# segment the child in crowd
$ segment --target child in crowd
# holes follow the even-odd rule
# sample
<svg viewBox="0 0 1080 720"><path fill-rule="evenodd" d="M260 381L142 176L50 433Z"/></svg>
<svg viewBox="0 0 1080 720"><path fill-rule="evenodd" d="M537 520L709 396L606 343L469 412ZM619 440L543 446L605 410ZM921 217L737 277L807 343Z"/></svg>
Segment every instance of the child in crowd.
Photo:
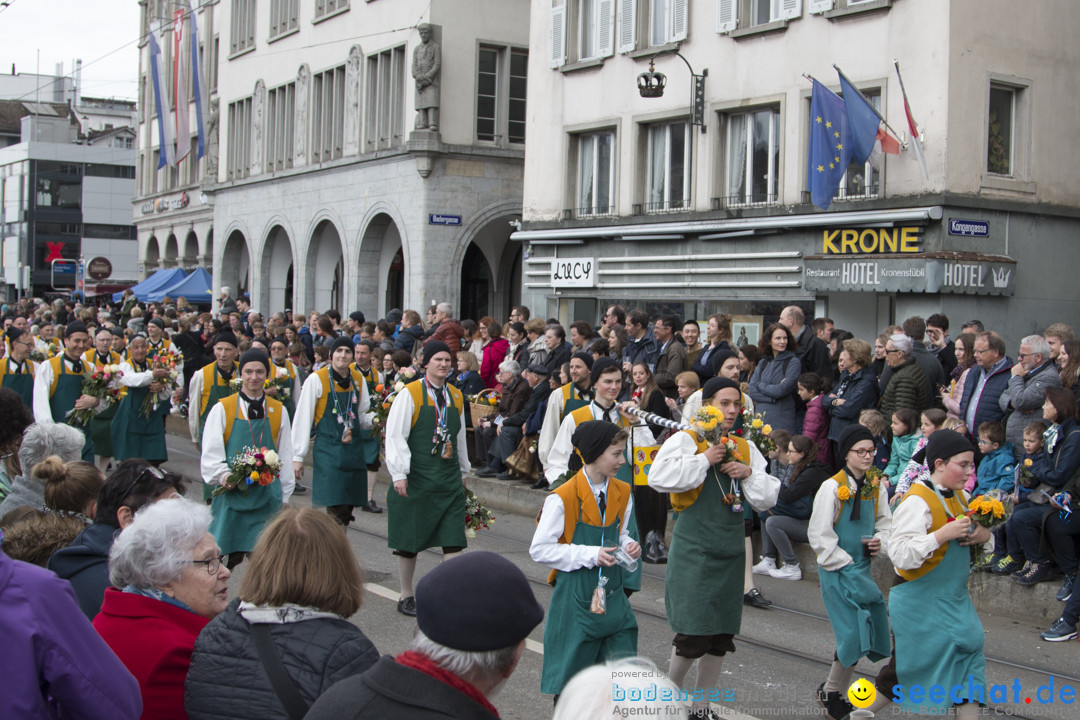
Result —
<svg viewBox="0 0 1080 720"><path fill-rule="evenodd" d="M1035 478L1043 473L1047 468L1048 462L1043 444L1043 433L1047 429L1043 421L1034 421L1025 426L1023 436L1024 454L1020 462L1015 464L1009 482L1002 489L1013 489L1013 500L1015 505L1029 502L1029 498L1039 483ZM977 564L977 569L989 572L1007 556L1007 534L1005 524L991 531L995 540L995 548L993 553L984 555ZM999 467L996 471L994 466L1004 464L1005 460L1011 464L1014 455L1003 456L999 463L987 463L1000 452L986 456L978 469L977 483L981 491L984 478L989 482L991 472L1001 472ZM984 423L980 428L980 445L984 452L990 452L983 444L983 426L996 425L999 430L992 435L989 431L985 434L988 440L996 437L1005 438L998 423ZM1011 444L1006 446L1011 451Z"/></svg>
<svg viewBox="0 0 1080 720"><path fill-rule="evenodd" d="M983 457L977 468L977 481L974 487L973 496L981 495L991 490L1013 491L1015 481L1015 470L1014 450L1012 444L1005 441L1005 432L999 422L983 422L978 429L978 445Z"/></svg>
<svg viewBox="0 0 1080 720"><path fill-rule="evenodd" d="M666 402L672 414L672 418L676 421L683 421L684 419L682 412L685 408L686 401L692 395L700 389L700 379L696 372L686 371L679 374L675 377L678 399L668 398Z"/></svg>
<svg viewBox="0 0 1080 720"><path fill-rule="evenodd" d="M1018 504L1027 501L1039 483L1035 478L1040 476L1047 469L1048 461L1044 448L1043 434L1046 430L1046 424L1041 421L1033 421L1024 428L1023 440L1024 454L1016 467L1017 484L1014 494L1014 503Z"/></svg>
<svg viewBox="0 0 1080 720"><path fill-rule="evenodd" d="M805 402L806 408L803 424L803 434L813 440L819 449L816 458L812 458L811 462L816 461L832 467L831 450L828 436L830 417L828 410L822 405L822 393L825 388L825 381L818 374L811 372L807 372L799 376L797 385L799 397Z"/></svg>
<svg viewBox="0 0 1080 720"><path fill-rule="evenodd" d="M895 486L900 480L900 474L910 461L920 437L918 416L915 411L909 408L901 408L894 412L891 420L892 442L889 462L883 472L890 480L891 485Z"/></svg>
<svg viewBox="0 0 1080 720"><path fill-rule="evenodd" d="M911 459L897 481L892 484L893 494L890 502L894 507L902 499L914 481L929 481L930 474L925 462L921 463ZM914 451L913 455L917 455L919 450L924 448L931 434L942 427L948 418L944 410L934 408L924 411L921 417L920 431L922 435L919 439Z"/></svg>
<svg viewBox="0 0 1080 720"><path fill-rule="evenodd" d="M769 474L779 479L782 485L787 480L792 471L791 467L787 458L787 449L790 443L791 434L787 431L782 429L776 429L769 435L777 447L767 455Z"/></svg>
<svg viewBox="0 0 1080 720"><path fill-rule="evenodd" d="M878 470L884 470L889 461L889 447L885 437L886 424L885 419L881 412L875 409L865 409L860 412L858 420L859 424L867 428L875 438L876 448L873 464Z"/></svg>

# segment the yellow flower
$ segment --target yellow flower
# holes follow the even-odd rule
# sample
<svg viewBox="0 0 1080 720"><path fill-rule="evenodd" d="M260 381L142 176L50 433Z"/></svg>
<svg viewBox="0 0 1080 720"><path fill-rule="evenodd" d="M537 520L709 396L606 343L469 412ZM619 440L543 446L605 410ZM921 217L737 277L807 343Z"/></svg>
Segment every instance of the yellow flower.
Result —
<svg viewBox="0 0 1080 720"><path fill-rule="evenodd" d="M999 519L1004 517L1004 508L1003 504L999 501L995 500L992 504L992 510L994 517Z"/></svg>
<svg viewBox="0 0 1080 720"><path fill-rule="evenodd" d="M772 426L767 424L763 426L762 431L765 435L770 435L772 431Z"/></svg>
<svg viewBox="0 0 1080 720"><path fill-rule="evenodd" d="M847 485L843 485L838 488L837 493L837 498L843 501L847 501L850 497L850 490Z"/></svg>
<svg viewBox="0 0 1080 720"><path fill-rule="evenodd" d="M760 429L764 425L763 421L759 418L754 418L751 424L752 428L756 429Z"/></svg>
<svg viewBox="0 0 1080 720"><path fill-rule="evenodd" d="M1030 468L1033 464L1033 462L1031 458L1025 458L1023 462L1024 466Z"/></svg>
<svg viewBox="0 0 1080 720"><path fill-rule="evenodd" d="M257 481L260 477L258 472L254 471L253 470L250 474L250 478Z"/></svg>

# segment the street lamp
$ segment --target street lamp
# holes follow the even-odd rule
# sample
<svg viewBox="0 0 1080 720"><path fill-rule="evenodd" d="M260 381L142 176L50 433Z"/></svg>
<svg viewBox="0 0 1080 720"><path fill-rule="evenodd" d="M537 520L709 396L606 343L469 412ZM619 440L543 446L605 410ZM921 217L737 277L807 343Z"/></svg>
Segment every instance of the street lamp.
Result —
<svg viewBox="0 0 1080 720"><path fill-rule="evenodd" d="M704 104L705 104L705 80L708 74L708 68L703 69L700 75L695 73L689 62L677 51L673 51L687 66L690 71L693 82L692 86L691 109L692 113L691 124L700 127L702 134L706 132ZM662 97L666 86L667 77L662 73L655 71L654 62L657 56L653 56L650 60L649 71L639 74L637 81L639 93L643 98L653 98Z"/></svg>

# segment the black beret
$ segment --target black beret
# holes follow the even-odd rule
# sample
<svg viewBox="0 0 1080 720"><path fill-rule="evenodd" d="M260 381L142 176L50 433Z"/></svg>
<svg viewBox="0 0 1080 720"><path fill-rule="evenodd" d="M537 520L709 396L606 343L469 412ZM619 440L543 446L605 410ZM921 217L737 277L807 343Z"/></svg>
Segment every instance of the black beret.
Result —
<svg viewBox="0 0 1080 720"><path fill-rule="evenodd" d="M544 611L536 599L524 573L509 560L495 553L484 551L477 551L462 554L438 565L421 578L415 589L418 628L431 640L446 647L467 652L484 652L512 647L524 640L543 619Z"/></svg>
<svg viewBox="0 0 1080 720"><path fill-rule="evenodd" d="M619 369L619 363L610 357L601 357L592 364L591 371L591 381L594 386L597 383L602 373L609 368L614 367Z"/></svg>
<svg viewBox="0 0 1080 720"><path fill-rule="evenodd" d="M577 426L571 437L571 443L578 451L585 464L593 462L612 444L612 440L619 429L619 425L603 420L591 420Z"/></svg>
<svg viewBox="0 0 1080 720"><path fill-rule="evenodd" d="M579 351L572 355L571 359L578 359L584 362L588 369L591 371L594 364L594 359L591 353Z"/></svg>
<svg viewBox="0 0 1080 720"><path fill-rule="evenodd" d="M441 352L445 352L453 356L449 346L444 342L437 340L430 340L423 348L423 361L424 365L427 365L435 355Z"/></svg>
<svg viewBox="0 0 1080 720"><path fill-rule="evenodd" d="M532 373L542 376L548 376L550 373L549 369L545 366L541 364L537 363L532 363L527 366L526 370Z"/></svg>
<svg viewBox="0 0 1080 720"><path fill-rule="evenodd" d="M930 435L925 446L912 458L919 462L924 461L932 473L936 459L948 460L957 455L965 452L974 451L974 447L964 436L954 430L943 430L936 431Z"/></svg>
<svg viewBox="0 0 1080 720"><path fill-rule="evenodd" d="M336 338L331 345L331 355L339 349L343 347L348 348L352 352L354 348L354 344L351 337L347 335L343 335Z"/></svg>
<svg viewBox="0 0 1080 720"><path fill-rule="evenodd" d="M740 392L740 400L741 398L741 391L738 383L728 378L722 377L713 377L706 381L702 389L702 398L703 402L712 398L718 392L723 389L732 388Z"/></svg>
<svg viewBox="0 0 1080 720"><path fill-rule="evenodd" d="M155 325L164 331L165 325L164 321L160 318L153 318L148 321L147 325Z"/></svg>
<svg viewBox="0 0 1080 720"><path fill-rule="evenodd" d="M221 331L214 339L214 345L224 342L236 347L239 345L235 334L230 331Z"/></svg>
<svg viewBox="0 0 1080 720"><path fill-rule="evenodd" d="M239 368L241 372L247 363L256 362L262 363L269 374L270 362L269 357L263 350L257 349L249 349L242 354L239 361Z"/></svg>
<svg viewBox="0 0 1080 720"><path fill-rule="evenodd" d="M118 326L114 326L109 329L110 333L115 337L125 338L124 330Z"/></svg>
<svg viewBox="0 0 1080 720"><path fill-rule="evenodd" d="M82 321L75 321L68 324L65 329L65 339L75 333L87 333L87 327Z"/></svg>
<svg viewBox="0 0 1080 720"><path fill-rule="evenodd" d="M841 433L838 440L838 453L837 462L843 463L846 456L853 446L857 443L864 440L869 440L876 446L876 441L872 433L865 427L857 423L854 423L847 426Z"/></svg>

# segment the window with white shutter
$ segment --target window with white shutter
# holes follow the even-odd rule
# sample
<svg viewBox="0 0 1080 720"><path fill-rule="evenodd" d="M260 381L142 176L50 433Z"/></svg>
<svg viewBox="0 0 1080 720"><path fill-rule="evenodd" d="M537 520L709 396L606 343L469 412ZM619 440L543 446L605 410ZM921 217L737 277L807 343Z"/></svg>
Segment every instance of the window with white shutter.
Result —
<svg viewBox="0 0 1080 720"><path fill-rule="evenodd" d="M549 31L550 39L550 67L555 68L560 67L566 63L566 9L565 0L552 0L551 15Z"/></svg>
<svg viewBox="0 0 1080 720"><path fill-rule="evenodd" d="M802 0L782 0L781 19L789 20L801 17L802 11Z"/></svg>
<svg viewBox="0 0 1080 720"><path fill-rule="evenodd" d="M827 12L833 9L834 1L832 0L808 0L808 12L811 14L818 14Z"/></svg>
<svg viewBox="0 0 1080 720"><path fill-rule="evenodd" d="M650 44L655 46L685 40L688 34L688 0L650 0Z"/></svg>
<svg viewBox="0 0 1080 720"><path fill-rule="evenodd" d="M618 52L625 53L636 50L637 9L637 0L618 0L617 34Z"/></svg>
<svg viewBox="0 0 1080 720"><path fill-rule="evenodd" d="M596 0L597 12L596 31L597 35L596 42L597 56L602 57L611 57L614 53L615 9L615 0Z"/></svg>
<svg viewBox="0 0 1080 720"><path fill-rule="evenodd" d="M738 11L738 0L717 0L717 33L728 33L737 29Z"/></svg>
<svg viewBox="0 0 1080 720"><path fill-rule="evenodd" d="M688 0L669 0L669 9L671 17L670 25L671 31L671 41L677 42L687 39L688 33Z"/></svg>

